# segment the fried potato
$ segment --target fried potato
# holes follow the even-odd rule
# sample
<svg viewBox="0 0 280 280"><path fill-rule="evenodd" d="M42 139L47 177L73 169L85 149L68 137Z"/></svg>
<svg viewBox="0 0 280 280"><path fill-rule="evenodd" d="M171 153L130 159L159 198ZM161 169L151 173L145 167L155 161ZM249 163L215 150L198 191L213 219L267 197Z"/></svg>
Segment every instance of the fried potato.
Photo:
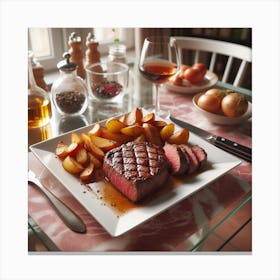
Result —
<svg viewBox="0 0 280 280"><path fill-rule="evenodd" d="M101 125L98 123L96 123L93 127L88 133L88 135L91 135L89 136L93 135L97 136L101 136L102 130Z"/></svg>
<svg viewBox="0 0 280 280"><path fill-rule="evenodd" d="M166 125L160 130L160 135L162 139L163 140L165 141L166 140L172 135L173 135L175 127L174 123L170 123Z"/></svg>
<svg viewBox="0 0 280 280"><path fill-rule="evenodd" d="M121 130L121 129L126 127L126 124L115 118L113 118L109 119L106 123L106 125L105 125L107 129L111 132L115 133L119 133Z"/></svg>
<svg viewBox="0 0 280 280"><path fill-rule="evenodd" d="M129 126L133 125L137 123L141 123L143 115L142 112L142 110L138 108L136 108L131 111L131 112L127 114L126 121L126 125Z"/></svg>
<svg viewBox="0 0 280 280"><path fill-rule="evenodd" d="M146 123L153 124L153 123L155 120L155 115L152 111L152 113L148 113L147 115L143 116L142 121L142 123Z"/></svg>
<svg viewBox="0 0 280 280"><path fill-rule="evenodd" d="M186 129L184 127L169 137L166 141L171 144L186 144L188 142L189 136L189 131Z"/></svg>
<svg viewBox="0 0 280 280"><path fill-rule="evenodd" d="M100 159L103 159L105 154L104 155L104 151L97 146L93 143L92 143L91 139L87 134L83 133L82 134L82 138L84 141L84 145L87 151L91 152L93 155Z"/></svg>
<svg viewBox="0 0 280 280"><path fill-rule="evenodd" d="M121 133L122 133L129 136L136 137L142 134L143 134L144 130L142 126L137 124L133 124L135 125L128 126L122 129L121 128Z"/></svg>
<svg viewBox="0 0 280 280"><path fill-rule="evenodd" d="M56 155L61 159L65 158L68 154L68 147L64 142L60 141L57 145L55 151L55 155Z"/></svg>
<svg viewBox="0 0 280 280"><path fill-rule="evenodd" d="M106 128L102 128L102 130L101 137L116 141L117 143L122 144L123 144L132 140L133 138L130 136L120 133L115 133L111 132Z"/></svg>
<svg viewBox="0 0 280 280"><path fill-rule="evenodd" d="M82 181L87 181L91 179L94 174L94 166L93 162L90 162L88 166L81 172L79 176Z"/></svg>
<svg viewBox="0 0 280 280"><path fill-rule="evenodd" d="M68 155L62 162L62 165L65 170L72 174L78 174L84 170L84 167L79 163L72 157Z"/></svg>
<svg viewBox="0 0 280 280"><path fill-rule="evenodd" d="M142 127L144 128L144 134L147 140L148 141L152 143L161 147L163 146L163 142L162 142L160 134L158 128L150 124L146 123L144 123Z"/></svg>
<svg viewBox="0 0 280 280"><path fill-rule="evenodd" d="M90 138L93 144L100 148L104 151L108 151L118 146L118 143L116 141L101 137L92 135Z"/></svg>

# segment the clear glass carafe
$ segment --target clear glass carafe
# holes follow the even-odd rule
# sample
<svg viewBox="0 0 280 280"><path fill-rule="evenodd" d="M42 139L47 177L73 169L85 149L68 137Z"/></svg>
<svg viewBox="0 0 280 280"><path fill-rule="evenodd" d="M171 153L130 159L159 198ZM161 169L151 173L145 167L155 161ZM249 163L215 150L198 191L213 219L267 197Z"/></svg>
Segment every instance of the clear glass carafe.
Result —
<svg viewBox="0 0 280 280"><path fill-rule="evenodd" d="M37 86L34 78L32 66L32 58L33 54L30 50L28 53L28 128L36 128L41 127L47 124L50 120L52 115L51 104L50 99L48 93L41 88Z"/></svg>
<svg viewBox="0 0 280 280"><path fill-rule="evenodd" d="M59 62L57 66L59 70L60 74L59 79L55 80L52 86L51 90L53 102L58 112L62 115L67 115L72 116L79 115L85 112L87 108L88 104L88 97L87 88L85 83L81 77L77 76L77 66L74 62L70 62L70 53L66 53L62 56L66 59L60 62Z"/></svg>

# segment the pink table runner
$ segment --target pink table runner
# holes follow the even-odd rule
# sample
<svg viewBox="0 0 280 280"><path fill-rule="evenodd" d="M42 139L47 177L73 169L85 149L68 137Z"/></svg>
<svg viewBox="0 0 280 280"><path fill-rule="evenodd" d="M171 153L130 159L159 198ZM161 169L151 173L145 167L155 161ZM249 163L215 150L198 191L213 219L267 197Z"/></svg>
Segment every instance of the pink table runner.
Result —
<svg viewBox="0 0 280 280"><path fill-rule="evenodd" d="M190 249L193 245L191 240L199 238L201 234L198 230L208 223L212 218L251 189L251 164L244 162L225 175L196 193L162 213L122 235L117 237L111 237L103 228L84 208L43 166L30 152L29 157L29 168L43 181L45 185L80 216L87 226L87 232L83 234L73 232L61 221L47 200L38 189L30 185L28 189L28 210L29 214L39 226L56 245L61 251L76 252L97 251L101 252L120 251L184 251ZM214 133L223 136L247 146L251 147L251 122L249 121L237 126L224 127L212 124L197 112L191 103L192 96L162 92L160 96L162 103L171 110L173 115Z"/></svg>

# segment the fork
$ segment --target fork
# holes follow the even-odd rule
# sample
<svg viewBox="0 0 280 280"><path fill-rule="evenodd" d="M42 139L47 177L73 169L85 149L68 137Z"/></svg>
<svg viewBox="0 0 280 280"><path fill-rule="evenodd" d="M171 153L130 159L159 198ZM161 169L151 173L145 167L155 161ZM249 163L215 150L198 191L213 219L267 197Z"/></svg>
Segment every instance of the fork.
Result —
<svg viewBox="0 0 280 280"><path fill-rule="evenodd" d="M86 227L84 223L78 215L60 200L52 193L44 187L41 183L36 177L34 173L30 170L28 172L28 183L39 188L41 191L48 199L64 223L72 230L79 233L83 233L86 231Z"/></svg>

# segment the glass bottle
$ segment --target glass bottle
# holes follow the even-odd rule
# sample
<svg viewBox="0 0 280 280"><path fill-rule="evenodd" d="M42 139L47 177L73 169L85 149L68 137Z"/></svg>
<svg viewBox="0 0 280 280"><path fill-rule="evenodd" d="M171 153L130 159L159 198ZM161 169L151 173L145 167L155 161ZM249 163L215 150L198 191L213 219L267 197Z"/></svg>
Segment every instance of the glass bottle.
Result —
<svg viewBox="0 0 280 280"><path fill-rule="evenodd" d="M50 99L48 93L44 90L36 85L33 73L32 64L31 60L32 60L33 53L30 50L28 53L28 128L36 128L41 127L47 124L50 120L52 115Z"/></svg>
<svg viewBox="0 0 280 280"><path fill-rule="evenodd" d="M37 59L32 56L31 62L32 64L34 78L37 85L38 86L43 89L43 90L48 91L48 86L45 81L44 78L44 72L45 72L44 68Z"/></svg>
<svg viewBox="0 0 280 280"><path fill-rule="evenodd" d="M122 44L116 43L110 46L109 45L109 49L108 62L117 62L126 64L127 63L126 54L126 46Z"/></svg>
<svg viewBox="0 0 280 280"><path fill-rule="evenodd" d="M81 77L77 76L77 64L70 61L70 53L64 53L63 56L66 59L61 61L57 64L60 74L59 79L55 80L51 88L51 91L53 102L58 112L62 115L67 115L71 116L83 114L87 108L88 104L88 97L87 88L85 83Z"/></svg>

